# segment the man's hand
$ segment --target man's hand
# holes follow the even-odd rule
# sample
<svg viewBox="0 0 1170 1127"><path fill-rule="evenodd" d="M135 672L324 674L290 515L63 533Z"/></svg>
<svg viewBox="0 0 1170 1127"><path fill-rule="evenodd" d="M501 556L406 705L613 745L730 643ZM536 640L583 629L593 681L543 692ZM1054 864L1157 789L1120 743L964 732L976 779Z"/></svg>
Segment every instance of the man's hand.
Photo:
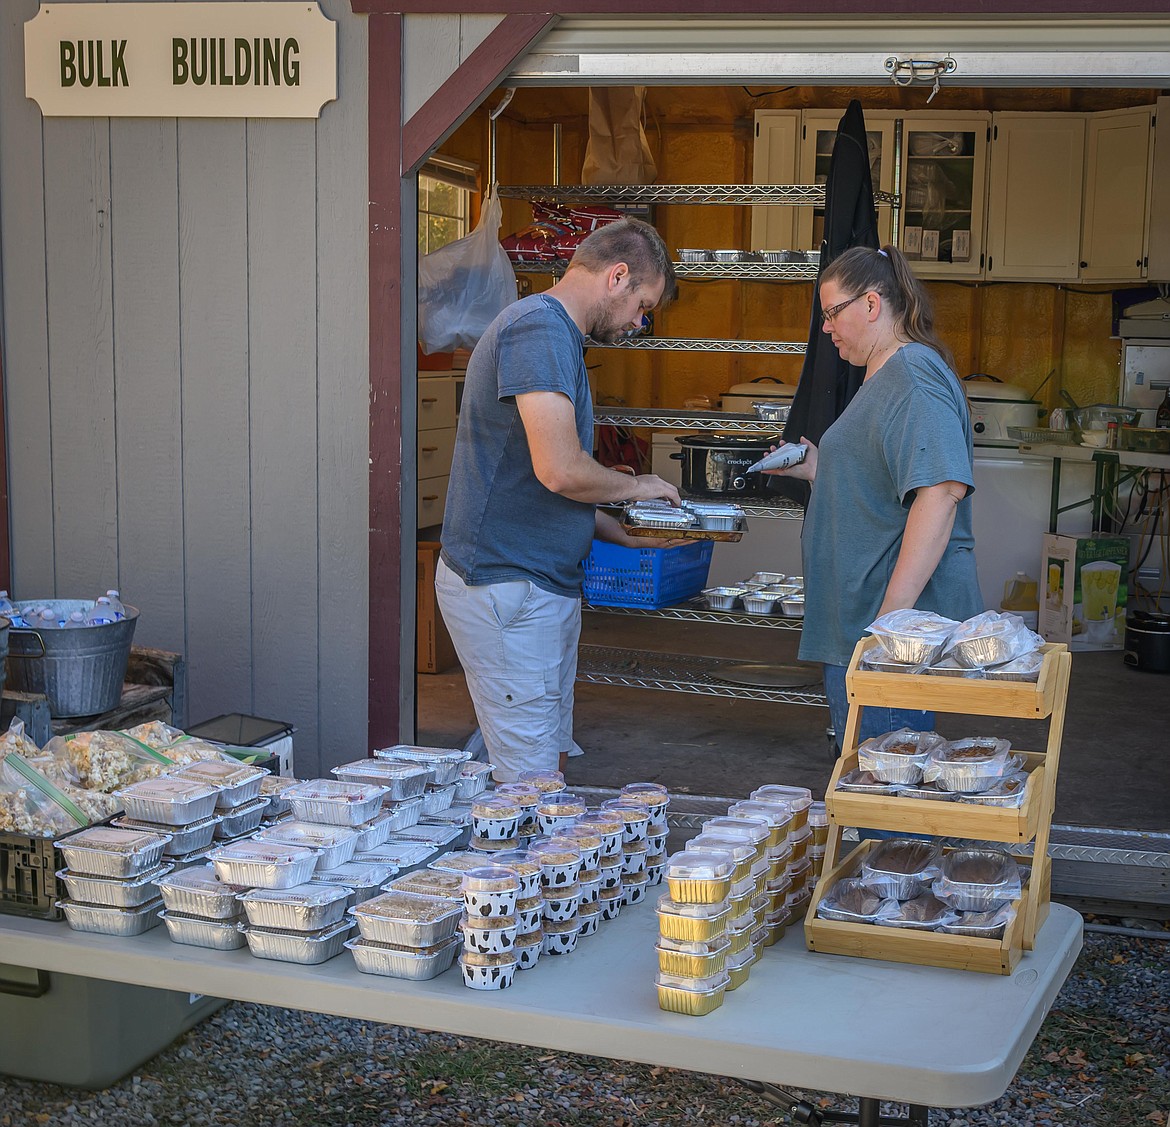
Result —
<svg viewBox="0 0 1170 1127"><path fill-rule="evenodd" d="M610 467L620 473L635 477L638 488L648 490L629 500L641 500L660 499L665 500L677 507L681 503L677 488L670 483L653 474L645 475L637 475L632 467L624 465ZM647 546L663 546L661 545L643 545Z"/></svg>

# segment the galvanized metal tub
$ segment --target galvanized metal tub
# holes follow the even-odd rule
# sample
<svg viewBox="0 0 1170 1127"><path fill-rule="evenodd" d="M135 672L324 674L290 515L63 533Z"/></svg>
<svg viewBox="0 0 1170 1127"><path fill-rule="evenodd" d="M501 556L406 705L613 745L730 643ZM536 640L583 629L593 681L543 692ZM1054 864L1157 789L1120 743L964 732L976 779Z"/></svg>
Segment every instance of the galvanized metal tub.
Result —
<svg viewBox="0 0 1170 1127"><path fill-rule="evenodd" d="M13 627L8 633L7 675L9 687L19 691L42 694L46 697L52 717L72 717L96 715L114 709L120 700L138 615L137 608L126 606L126 619L111 624L72 629L34 629ZM93 600L48 600L43 603L66 618L75 610L85 612L94 606Z"/></svg>

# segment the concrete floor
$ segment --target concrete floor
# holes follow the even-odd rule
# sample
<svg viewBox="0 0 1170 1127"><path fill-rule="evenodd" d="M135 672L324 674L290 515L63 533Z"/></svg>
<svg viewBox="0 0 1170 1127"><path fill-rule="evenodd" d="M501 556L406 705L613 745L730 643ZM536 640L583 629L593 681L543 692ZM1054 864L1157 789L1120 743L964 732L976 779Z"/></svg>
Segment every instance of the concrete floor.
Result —
<svg viewBox="0 0 1170 1127"><path fill-rule="evenodd" d="M705 697L684 693L578 684L575 735L586 755L569 760L568 783L612 787L631 780L659 781L678 793L740 797L765 781L807 786L821 798L832 768L826 736L827 710L818 707ZM1074 654L1056 805L1056 823L1170 833L1170 677L1139 673L1124 666L1119 652ZM767 662L793 662L799 633L618 616L586 612L582 640L586 643ZM476 725L460 668L418 678L418 742L436 746L460 746ZM1003 737L1022 750L1043 750L1048 722L939 715L938 729L950 738L987 733Z"/></svg>

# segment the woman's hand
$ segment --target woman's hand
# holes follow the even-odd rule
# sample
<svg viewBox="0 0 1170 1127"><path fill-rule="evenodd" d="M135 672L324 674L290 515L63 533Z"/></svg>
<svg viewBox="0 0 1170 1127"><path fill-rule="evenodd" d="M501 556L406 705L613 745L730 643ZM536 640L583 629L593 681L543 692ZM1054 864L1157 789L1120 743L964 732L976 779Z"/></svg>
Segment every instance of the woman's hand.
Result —
<svg viewBox="0 0 1170 1127"><path fill-rule="evenodd" d="M800 463L785 469L764 470L760 471L765 474L793 478L806 481L811 483L815 480L818 457L818 447L802 435L800 442L806 444L809 450L806 456ZM783 441L777 445L770 448L770 452L789 444Z"/></svg>

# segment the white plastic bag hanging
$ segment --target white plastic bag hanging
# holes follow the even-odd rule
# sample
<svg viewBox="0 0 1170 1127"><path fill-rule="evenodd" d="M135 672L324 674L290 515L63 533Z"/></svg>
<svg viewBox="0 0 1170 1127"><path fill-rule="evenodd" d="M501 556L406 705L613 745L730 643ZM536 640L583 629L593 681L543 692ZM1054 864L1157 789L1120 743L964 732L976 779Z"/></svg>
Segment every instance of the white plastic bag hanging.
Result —
<svg viewBox="0 0 1170 1127"><path fill-rule="evenodd" d="M421 258L418 269L418 331L421 348L425 354L473 348L495 317L517 298L516 277L507 256L498 242L503 210L493 188L485 200L478 225L470 234Z"/></svg>

